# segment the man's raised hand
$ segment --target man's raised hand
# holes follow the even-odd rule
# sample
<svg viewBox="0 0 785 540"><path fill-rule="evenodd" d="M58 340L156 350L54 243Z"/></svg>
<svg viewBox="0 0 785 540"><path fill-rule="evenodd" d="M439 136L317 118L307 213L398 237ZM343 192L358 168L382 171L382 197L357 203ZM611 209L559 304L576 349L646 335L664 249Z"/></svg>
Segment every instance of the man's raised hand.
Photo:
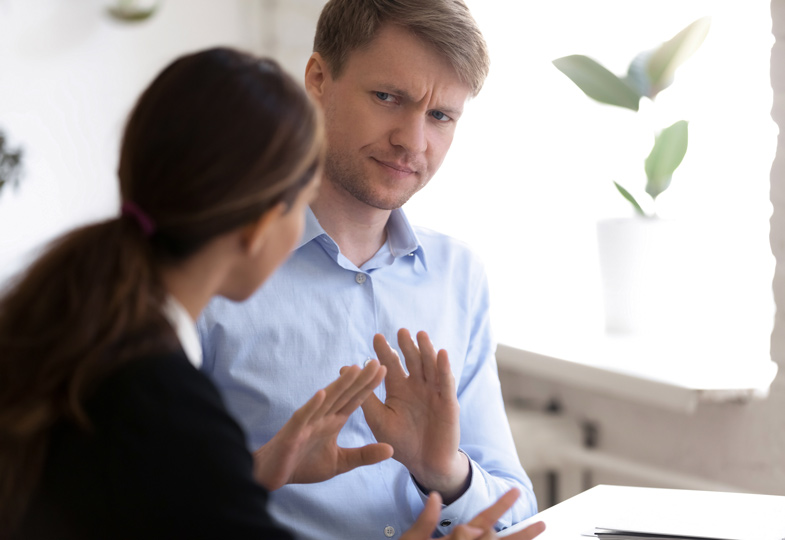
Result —
<svg viewBox="0 0 785 540"><path fill-rule="evenodd" d="M404 369L397 354L380 333L374 337L373 345L382 366L388 368L385 381L386 397L384 404L372 393L364 403L363 409L367 422L378 441L389 443L394 449L394 458L406 467L424 491L437 491L448 504L459 497L466 489L470 471L469 459L458 450L460 437L459 410L455 383L446 350L436 350L425 332L418 332L416 344L407 329L398 331L398 343L404 357L408 374Z"/></svg>

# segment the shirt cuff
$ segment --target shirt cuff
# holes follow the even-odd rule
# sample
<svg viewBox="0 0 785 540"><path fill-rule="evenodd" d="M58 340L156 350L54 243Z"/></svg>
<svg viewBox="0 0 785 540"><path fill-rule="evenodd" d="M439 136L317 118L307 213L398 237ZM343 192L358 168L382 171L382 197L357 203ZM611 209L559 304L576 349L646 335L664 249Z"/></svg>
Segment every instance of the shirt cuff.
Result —
<svg viewBox="0 0 785 540"><path fill-rule="evenodd" d="M475 517L484 507L477 509L476 501L472 494L478 490L483 493L488 491L482 473L478 470L478 466L466 453L459 449L468 459L470 466L469 480L468 487L460 497L447 506L443 504L436 530L436 536L447 536L454 527L462 523L466 523ZM409 475L423 503L427 502L429 495L422 490L412 475ZM487 502L484 497L482 503Z"/></svg>

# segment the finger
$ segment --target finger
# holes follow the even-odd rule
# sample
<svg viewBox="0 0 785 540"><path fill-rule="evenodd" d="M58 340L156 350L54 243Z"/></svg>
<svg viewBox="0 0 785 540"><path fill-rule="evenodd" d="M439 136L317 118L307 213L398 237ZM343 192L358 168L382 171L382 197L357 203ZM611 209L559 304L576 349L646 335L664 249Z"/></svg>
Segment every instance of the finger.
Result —
<svg viewBox="0 0 785 540"><path fill-rule="evenodd" d="M326 394L325 389L320 389L315 394L308 402L297 410L295 412L288 423L292 427L299 428L307 424L314 415L319 409L325 400Z"/></svg>
<svg viewBox="0 0 785 540"><path fill-rule="evenodd" d="M514 503L518 498L521 492L517 489L513 488L500 497L495 503L479 514L469 522L470 525L478 527L484 530L492 527L499 519Z"/></svg>
<svg viewBox="0 0 785 540"><path fill-rule="evenodd" d="M393 448L389 444L383 443L375 443L357 448L343 448L339 449L341 454L341 461L338 467L337 474L341 474L362 466L371 465L383 461L392 457L393 453Z"/></svg>
<svg viewBox="0 0 785 540"><path fill-rule="evenodd" d="M438 352L436 360L436 368L438 371L438 382L440 395L445 399L457 398L457 393L454 375L452 373L447 351L443 349Z"/></svg>
<svg viewBox="0 0 785 540"><path fill-rule="evenodd" d="M403 328L398 331L397 337L400 349L404 356L405 361L409 376L413 376L417 380L421 380L423 376L422 369L422 361L420 357L420 352L417 346L414 342L408 330Z"/></svg>
<svg viewBox="0 0 785 540"><path fill-rule="evenodd" d="M544 531L546 527L544 522L536 522L522 530L507 537L513 540L531 540L536 537Z"/></svg>
<svg viewBox="0 0 785 540"><path fill-rule="evenodd" d="M342 398L346 391L351 388L354 383L361 375L362 369L356 365L352 365L345 369L342 369L339 377L324 389L326 393L324 402L317 412L312 416L317 417L321 417L328 413L333 407L336 401Z"/></svg>
<svg viewBox="0 0 785 540"><path fill-rule="evenodd" d="M369 376L364 379L358 379L359 382L365 381L364 386L358 387L356 391L335 414L344 415L348 418L373 392L383 381L386 374L386 367L378 365L378 361L374 359L375 367L373 371L369 370Z"/></svg>
<svg viewBox="0 0 785 540"><path fill-rule="evenodd" d="M493 538L493 531L484 531L481 529L466 524L462 524L455 527L452 531L446 538L449 540L464 540L489 539Z"/></svg>
<svg viewBox="0 0 785 540"><path fill-rule="evenodd" d="M379 360L383 366L387 368L388 378L391 377L396 380L401 378L405 378L406 374L401 364L400 359L396 352L392 349L382 334L375 334L373 341L373 346Z"/></svg>
<svg viewBox="0 0 785 540"><path fill-rule="evenodd" d="M436 384L438 384L438 378L436 362L437 362L437 353L435 348L429 338L427 332L421 331L416 335L422 363L422 370L424 379L429 382Z"/></svg>
<svg viewBox="0 0 785 540"><path fill-rule="evenodd" d="M407 539L415 540L426 539L430 539L437 525L440 515L442 499L440 495L436 492L432 492L426 502L423 510L413 525L403 536Z"/></svg>
<svg viewBox="0 0 785 540"><path fill-rule="evenodd" d="M381 434L380 430L383 428L385 415L387 411L386 405L373 393L371 392L362 404L363 413L368 425L375 437L379 440L381 439Z"/></svg>
<svg viewBox="0 0 785 540"><path fill-rule="evenodd" d="M365 390L368 385L378 378L378 373L382 368L377 360L368 361L360 372L358 377L353 381L351 385L343 390L332 403L329 409L325 410L325 415L330 415L339 414L344 408L348 408L348 415L361 404L362 400L356 401L357 398L358 394L363 394L363 400L366 394ZM355 405L351 408L350 404L356 402Z"/></svg>

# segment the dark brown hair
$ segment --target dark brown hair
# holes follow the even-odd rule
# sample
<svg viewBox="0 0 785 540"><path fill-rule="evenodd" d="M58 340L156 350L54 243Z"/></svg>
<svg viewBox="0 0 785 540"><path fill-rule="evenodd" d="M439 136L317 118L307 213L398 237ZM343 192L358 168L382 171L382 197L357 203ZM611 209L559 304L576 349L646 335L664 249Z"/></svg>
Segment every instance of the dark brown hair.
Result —
<svg viewBox="0 0 785 540"><path fill-rule="evenodd" d="M470 87L474 96L479 93L488 74L490 62L485 41L468 8L462 0L330 0L324 7L318 20L313 49L325 59L333 77L338 77L350 53L369 44L376 36L380 26L387 24L395 24L405 28L424 41L432 46L448 60L462 81Z"/></svg>
<svg viewBox="0 0 785 540"><path fill-rule="evenodd" d="M132 216L123 216L75 230L54 242L0 297L0 535L21 518L40 477L50 429L57 421L69 421L90 429L82 406L96 385L110 370L137 355L176 348L178 343L161 310L166 294L159 276L161 268L184 260L213 238L254 221L279 202L291 203L321 165L322 133L320 117L302 89L276 63L223 47L181 57L166 68L141 95L127 122L120 153L119 174L121 199L136 204L156 224L153 234L146 234Z"/></svg>

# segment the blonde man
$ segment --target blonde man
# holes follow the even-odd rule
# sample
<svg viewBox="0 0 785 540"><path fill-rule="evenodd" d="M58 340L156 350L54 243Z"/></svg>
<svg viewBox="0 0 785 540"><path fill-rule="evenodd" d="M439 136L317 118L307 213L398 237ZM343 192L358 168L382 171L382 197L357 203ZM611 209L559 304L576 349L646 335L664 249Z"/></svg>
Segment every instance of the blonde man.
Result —
<svg viewBox="0 0 785 540"><path fill-rule="evenodd" d="M385 384L351 417L337 440L342 446L359 447L377 440L393 445L394 459L346 473L322 484L284 486L274 494L270 511L303 538L398 538L419 516L430 491L440 492L443 502L437 533L443 535L466 522L514 486L523 494L494 527L499 531L537 512L531 485L518 460L503 407L489 322L487 286L483 267L463 244L443 235L410 225L401 207L433 177L445 157L466 102L480 91L489 67L485 41L462 0L330 0L321 12L304 86L324 111L328 146L322 189L306 218L306 231L292 257L259 293L241 305L219 300L210 305L200 323L207 371L221 389L228 406L246 428L253 449L268 441L306 398L333 378L341 367L377 358L389 369Z"/></svg>

